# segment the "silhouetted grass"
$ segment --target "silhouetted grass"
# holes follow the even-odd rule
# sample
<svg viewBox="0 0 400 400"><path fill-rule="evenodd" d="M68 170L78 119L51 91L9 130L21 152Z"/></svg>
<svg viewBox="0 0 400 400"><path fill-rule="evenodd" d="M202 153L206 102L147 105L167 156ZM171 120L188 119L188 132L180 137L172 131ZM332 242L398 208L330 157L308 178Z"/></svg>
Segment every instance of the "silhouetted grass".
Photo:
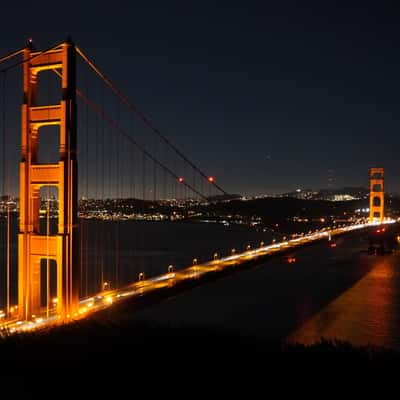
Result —
<svg viewBox="0 0 400 400"><path fill-rule="evenodd" d="M55 392L60 390L64 398L116 398L129 394L144 390L150 391L159 386L174 393L182 392L182 385L189 384L192 391L213 391L218 388L224 392L234 392L238 386L248 388L276 385L275 377L285 380L290 376L308 376L310 380L317 378L315 374L321 372L326 375L333 370L335 381L345 371L358 373L367 367L381 372L385 366L397 366L400 361L400 354L392 350L370 346L357 347L345 342L323 340L311 346L274 341L265 341L230 333L189 326L164 325L125 318L102 320L97 315L85 320L43 331L12 336L0 341L0 364L3 368L0 382L7 382L3 389L3 393L18 394L17 398L53 398ZM291 388L292 383L288 382L283 387Z"/></svg>
<svg viewBox="0 0 400 400"><path fill-rule="evenodd" d="M373 363L379 362L400 361L400 354L393 350L371 346L354 346L346 342L322 339L313 345L293 344L277 341L261 340L236 334L189 326L175 326L135 320L123 317L115 320L101 320L98 315L74 323L41 331L11 336L0 341L0 361L18 366L23 362L47 365L61 361L88 361L94 366L99 362L117 363L125 359L136 358L155 359L173 356L189 363L218 354L217 363L230 363L229 359L255 361L259 358L267 356L277 362L305 362L314 361L323 363L333 361Z"/></svg>

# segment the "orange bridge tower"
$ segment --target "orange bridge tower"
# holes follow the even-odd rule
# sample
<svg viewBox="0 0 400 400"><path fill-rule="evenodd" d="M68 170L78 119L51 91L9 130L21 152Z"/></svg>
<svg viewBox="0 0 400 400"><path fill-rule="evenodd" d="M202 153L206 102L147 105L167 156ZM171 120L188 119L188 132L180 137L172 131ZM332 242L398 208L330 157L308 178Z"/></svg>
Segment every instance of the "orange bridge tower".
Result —
<svg viewBox="0 0 400 400"><path fill-rule="evenodd" d="M42 260L56 262L56 300L54 299L57 314L63 319L70 317L78 310L79 294L79 267L77 261L77 201L76 121L76 94L75 60L76 56L74 44L69 40L47 51L38 53L28 46L24 51L23 78L24 95L22 109L20 180L20 217L18 247L18 301L20 318L27 319L44 313L41 285L41 268ZM58 225L56 234L41 233L39 216L41 199L39 190L45 186L58 188ZM61 77L61 100L59 104L45 105L38 105L38 76L41 72L51 70ZM53 163L40 163L38 149L40 128L51 125L59 126L59 159ZM47 305L51 300L47 298Z"/></svg>
<svg viewBox="0 0 400 400"><path fill-rule="evenodd" d="M369 220L382 222L384 218L384 168L370 168L370 209Z"/></svg>

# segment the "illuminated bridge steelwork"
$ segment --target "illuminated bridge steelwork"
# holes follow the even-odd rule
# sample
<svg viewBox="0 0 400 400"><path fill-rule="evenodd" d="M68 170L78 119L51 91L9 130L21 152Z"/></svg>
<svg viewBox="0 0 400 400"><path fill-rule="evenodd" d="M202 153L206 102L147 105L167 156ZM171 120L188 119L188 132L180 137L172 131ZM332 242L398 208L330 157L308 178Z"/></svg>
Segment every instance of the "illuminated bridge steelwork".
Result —
<svg viewBox="0 0 400 400"><path fill-rule="evenodd" d="M20 210L18 244L18 305L11 305L10 290L11 258L10 227L10 208L7 204L6 287L5 311L0 313L0 318L13 318L17 313L19 320L31 320L44 315L54 314L64 322L78 315L80 283L82 279L80 267L82 237L77 220L78 185L77 140L77 97L90 108L95 118L100 119L109 126L113 135L121 138L143 155L144 170L148 161L154 165L153 181L157 178L155 167L174 181L181 192L185 189L202 199L207 199L207 195L188 179L182 177L180 171L175 172L167 163L133 138L120 122L104 109L104 104L99 105L82 90L76 87L76 54L89 70L94 71L95 75L126 108L174 154L197 176L208 182L209 196L211 187L221 194L227 194L219 185L192 162L146 118L100 70L81 49L80 50L70 39L43 51L36 51L30 39L27 46L0 59L0 63L13 61L16 56L23 56L23 60L2 69L3 95L2 109L3 125L3 196L8 197L5 186L6 176L6 121L6 77L8 73L22 66L23 78L23 100L21 117L20 190ZM50 187L57 190L58 199L57 228L55 233L41 230L41 189ZM42 161L40 154L40 139L43 130L54 125L59 130L51 135L58 136L57 158L50 162ZM61 95L60 102L42 104L39 94L51 90L43 85L45 80L40 78L43 72L50 72L58 79ZM43 296L43 260L46 265L46 297ZM103 153L113 150L113 142L108 149L103 136ZM55 292L51 290L52 273L56 277ZM104 189L105 162L103 162L103 197L108 196ZM114 179L109 171L108 187L119 179ZM97 137L91 146L97 149L99 141ZM50 262L55 263L56 269L51 273ZM117 163L122 163L118 152L115 157ZM101 288L106 284L102 275ZM86 173L90 169L86 158ZM144 187L143 200L147 199ZM89 152L89 142L84 151ZM48 218L51 210L46 210ZM119 175L120 171L116 170L115 174ZM51 199L47 197L48 206ZM116 190L117 198L120 193Z"/></svg>
<svg viewBox="0 0 400 400"><path fill-rule="evenodd" d="M6 310L0 313L2 332L12 333L70 321L83 317L92 312L103 309L125 298L141 296L167 286L174 286L191 279L198 279L214 271L238 267L250 261L326 238L371 226L375 221L332 229L327 228L311 234L266 246L262 243L259 248L251 249L221 258L215 253L213 260L200 264L196 262L184 269L175 271L171 265L166 274L148 279L141 273L139 282L109 291L101 270L101 291L91 296L79 296L81 278L78 260L82 258L81 240L77 220L78 167L77 158L77 96L93 111L96 117L107 123L119 137L141 152L144 161L150 161L177 185L207 201L207 194L196 183L195 178L191 181L175 170L131 136L127 130L102 107L97 104L76 85L76 58L77 54L128 110L136 115L149 130L198 177L197 183L204 182L210 193L210 186L220 195L227 194L216 182L215 177L206 174L192 162L154 126L73 42L69 40L44 51L36 51L30 41L27 46L0 59L0 63L22 54L23 60L2 70L4 81L6 72L17 67L23 66L23 89L24 93L22 109L20 179L20 215L18 241L18 305L10 305L10 208L7 209L7 247ZM39 218L41 202L40 189L49 186L58 188L58 221L56 234L41 231ZM38 76L44 71L51 72L61 79L61 101L55 104L38 104L38 93L40 88ZM44 162L39 159L39 136L42 129L49 126L59 126L57 160L52 162ZM47 284L46 305L43 306L41 282L41 260L47 263ZM55 299L51 295L49 260L56 262L56 284ZM378 223L390 223L395 221L383 220L383 208ZM103 180L101 192L105 196ZM103 152L109 150L103 145ZM120 162L117 152L116 161ZM87 187L91 183L86 179ZM120 171L119 165L116 174Z"/></svg>
<svg viewBox="0 0 400 400"><path fill-rule="evenodd" d="M18 278L18 309L20 319L31 319L33 315L41 315L41 276L40 271L42 259L53 259L56 263L57 288L56 293L57 299L56 312L64 320L78 311L79 295L79 272L77 260L78 253L77 226L77 171L76 148L75 52L73 43L66 42L44 53L32 51L29 47L24 50L23 80L24 84L24 102L22 106L22 123L20 177L20 220ZM59 202L58 235L41 234L39 226L40 190L44 186L52 186L58 188ZM57 70L61 75L62 97L60 104L55 105L37 106L37 98L39 73L50 70ZM39 129L49 125L59 125L59 160L55 163L44 163L39 161L38 148Z"/></svg>

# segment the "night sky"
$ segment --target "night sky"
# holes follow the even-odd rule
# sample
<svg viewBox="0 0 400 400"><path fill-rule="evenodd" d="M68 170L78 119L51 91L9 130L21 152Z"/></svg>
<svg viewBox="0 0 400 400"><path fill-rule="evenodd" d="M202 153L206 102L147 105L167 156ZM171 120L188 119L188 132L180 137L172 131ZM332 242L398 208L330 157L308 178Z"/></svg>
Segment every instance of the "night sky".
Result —
<svg viewBox="0 0 400 400"><path fill-rule="evenodd" d="M187 156L209 173L229 192L247 194L275 193L302 188L327 188L329 169L334 169L335 186L366 186L368 181L368 167L383 166L386 170L386 190L400 192L400 119L398 111L400 106L400 8L393 2L359 2L360 6L351 6L352 2L321 1L313 3L304 1L224 2L143 2L114 1L104 2L8 2L1 7L0 56L22 46L30 36L40 50L63 40L70 34L76 43L89 54L114 81Z"/></svg>

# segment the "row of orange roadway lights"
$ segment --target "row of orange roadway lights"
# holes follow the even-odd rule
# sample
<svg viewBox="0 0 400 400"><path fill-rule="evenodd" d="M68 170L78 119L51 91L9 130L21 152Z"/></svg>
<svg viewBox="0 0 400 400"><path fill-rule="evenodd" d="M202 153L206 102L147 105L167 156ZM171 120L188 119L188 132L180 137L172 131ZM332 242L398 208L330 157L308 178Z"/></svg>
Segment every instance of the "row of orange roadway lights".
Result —
<svg viewBox="0 0 400 400"><path fill-rule="evenodd" d="M68 319L72 317L76 318L81 316L82 317L86 314L94 309L94 297L92 297L88 303L83 307L80 308L78 312L76 312L72 315L67 315ZM110 282L103 282L103 288L104 294L103 301L105 305L110 305L114 303L114 299L112 294L106 294L107 291L111 290L111 286ZM144 272L140 272L138 277L140 282L145 280L145 276ZM32 318L38 323L44 322L42 318L32 315ZM172 273L174 270L174 266L169 264L168 269L168 273ZM216 251L213 255L213 260L218 260L220 256ZM199 262L198 258L194 258L192 261L193 266L197 265ZM246 252L247 251L251 250L251 245L247 244L245 248ZM236 254L237 250L232 247L231 252L232 255ZM261 241L258 246L262 247L265 245L265 241ZM289 262L294 262L297 260L294 257L289 260ZM58 298L54 298L52 301L54 304L57 303ZM272 243L276 243L276 239L272 239ZM0 319L2 316L0 310ZM17 308L17 306L14 307ZM33 326L30 327L33 328Z"/></svg>
<svg viewBox="0 0 400 400"><path fill-rule="evenodd" d="M289 263L297 262L296 257L290 256L285 257ZM138 280L141 281L145 280L144 272L140 272L138 276ZM103 282L103 290L106 291L110 288L108 282ZM213 253L213 259L214 261L218 260L220 256L218 252ZM174 266L169 264L168 269L168 273L172 273L174 270ZM199 258L193 258L192 263L193 266L199 263ZM250 244L246 244L245 251L250 251L252 247ZM236 248L231 248L231 255L235 255L237 252ZM303 236L307 234L304 232L300 234L293 234L292 237L299 236ZM259 247L264 247L266 242L262 241L259 243ZM334 226L329 229L334 229L342 227L342 225L337 225L339 226ZM336 247L336 242L333 242L329 245L332 247ZM382 228L376 232L384 232L386 228ZM272 244L276 243L276 239L274 237L271 242ZM287 236L283 236L282 239L283 241L287 240ZM309 234L314 233L311 229L308 233ZM400 243L400 236L398 236L398 240ZM314 231L318 233L318 230Z"/></svg>
<svg viewBox="0 0 400 400"><path fill-rule="evenodd" d="M212 176L210 176L207 178L208 182L213 183L215 182L215 178ZM178 181L179 183L183 183L184 181L184 177L178 177Z"/></svg>
<svg viewBox="0 0 400 400"><path fill-rule="evenodd" d="M138 281L143 281L145 278L144 272L140 272L138 276ZM107 282L103 282L103 290L106 291L111 288L108 286L111 285ZM220 256L218 252L213 253L213 261L218 260ZM172 273L174 270L174 266L169 264L168 269L168 273ZM192 263L192 265L197 265L199 262L198 258L193 258ZM288 262L289 260L289 263L293 262L297 262L295 257L289 257ZM245 248L245 251L250 251L251 249L251 245L247 244ZM237 251L236 248L232 248L231 251L231 255L235 255ZM260 248L261 246L262 248L265 244L264 240L259 243ZM272 239L272 244L276 243L276 239ZM288 238L285 236L283 236L282 240L286 240Z"/></svg>
<svg viewBox="0 0 400 400"><path fill-rule="evenodd" d="M287 262L292 263L297 262L296 257L292 256L288 256L285 258ZM144 272L140 272L138 276L138 281L144 281L145 277ZM103 290L106 291L110 288L108 282L103 282ZM213 259L214 261L218 260L220 256L218 252L213 253ZM196 258L193 258L192 263L193 266L198 265L200 259ZM174 266L169 264L168 269L168 273L172 273L174 270ZM250 244L246 244L245 251L250 251L252 247ZM231 248L231 255L235 255L237 252L236 248ZM300 234L293 234L292 237L299 236L303 236L306 234L305 232ZM266 242L262 241L259 243L259 247L264 247ZM108 303L112 303L112 297L106 297L105 301L109 300ZM336 243L332 242L330 246L332 247L336 247ZM276 239L274 237L271 242L272 244L276 243ZM386 228L381 228L383 229L376 231L379 232L384 232ZM283 241L287 240L287 236L283 236L282 239ZM314 233L311 229L308 234ZM398 240L400 243L400 236L398 236ZM338 225L338 229L340 227L343 225ZM333 229L337 228L335 225ZM318 230L314 231L317 232Z"/></svg>

